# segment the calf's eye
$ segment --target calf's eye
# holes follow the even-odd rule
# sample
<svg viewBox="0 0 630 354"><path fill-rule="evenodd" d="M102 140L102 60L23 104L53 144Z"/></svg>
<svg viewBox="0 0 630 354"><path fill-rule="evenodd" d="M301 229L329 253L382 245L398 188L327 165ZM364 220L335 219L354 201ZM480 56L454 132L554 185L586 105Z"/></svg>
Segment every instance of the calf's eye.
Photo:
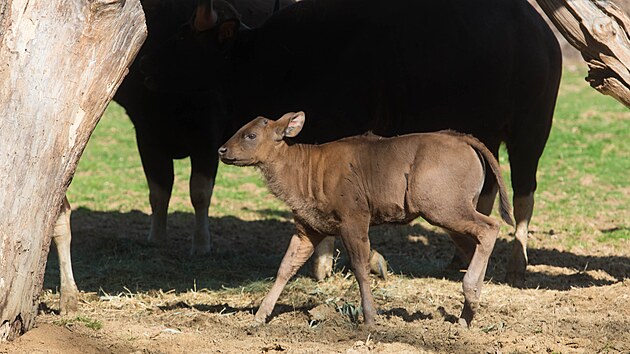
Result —
<svg viewBox="0 0 630 354"><path fill-rule="evenodd" d="M257 139L256 138L256 134L254 133L250 133L246 135L246 139L251 140Z"/></svg>

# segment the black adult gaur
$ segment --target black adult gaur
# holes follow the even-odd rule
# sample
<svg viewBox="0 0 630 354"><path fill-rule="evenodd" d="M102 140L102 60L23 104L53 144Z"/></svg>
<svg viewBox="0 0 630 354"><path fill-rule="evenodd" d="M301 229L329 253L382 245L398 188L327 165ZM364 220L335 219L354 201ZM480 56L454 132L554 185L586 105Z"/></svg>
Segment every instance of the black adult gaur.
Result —
<svg viewBox="0 0 630 354"><path fill-rule="evenodd" d="M205 254L211 250L208 220L208 213L217 167L216 149L222 142L225 119L208 119L208 117L225 117L224 106L215 103L223 100L212 92L187 90L166 90L169 92L153 92L144 85L146 78L141 68L141 59L153 53L174 38L179 38L184 30L192 26L191 22L199 4L214 4L212 12L197 15L216 21L241 18L244 23L250 26L262 23L271 14L276 0L218 0L213 2L206 0L143 0L142 4L145 11L148 34L147 39L113 99L124 107L135 127L137 144L150 192L149 196L152 212L149 240L161 245L165 242L167 231L166 227L168 207L174 180L173 159L191 158L190 196L195 212L195 224L191 254ZM282 5L287 6L293 0L283 0Z"/></svg>
<svg viewBox="0 0 630 354"><path fill-rule="evenodd" d="M290 110L303 110L311 118L296 141L321 143L368 131L384 136L452 129L471 134L479 139L497 156L501 142L506 144L510 161L516 225L516 239L507 272L507 280L517 286L523 283L527 257L526 251L527 231L533 208L537 166L549 134L561 73L561 53L554 35L539 14L524 0L456 0L436 1L394 0L386 2L374 0L304 0L282 10L270 18L259 28L240 31L238 21L232 20L216 24L203 18L195 18L196 30L172 41L147 61L147 70L152 74L147 84L156 90L213 90L216 100L202 102L225 114L211 117L215 123L227 126L228 134L256 115L275 116ZM492 210L497 188L492 178L488 178L478 203L478 210L487 214ZM475 246L470 237L460 235L455 237L459 249L469 249ZM329 271L330 261L324 261L316 274L322 277ZM330 243L323 242L319 255L330 255ZM212 13L206 9L197 14Z"/></svg>

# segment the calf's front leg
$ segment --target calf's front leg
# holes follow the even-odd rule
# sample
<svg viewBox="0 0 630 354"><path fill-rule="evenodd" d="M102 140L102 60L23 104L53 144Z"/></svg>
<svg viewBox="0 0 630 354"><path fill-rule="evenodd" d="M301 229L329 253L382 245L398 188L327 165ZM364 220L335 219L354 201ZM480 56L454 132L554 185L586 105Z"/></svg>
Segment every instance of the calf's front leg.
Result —
<svg viewBox="0 0 630 354"><path fill-rule="evenodd" d="M264 299L255 315L254 319L256 323L265 323L268 317L271 313L282 291L292 276L294 276L301 267L311 256L315 247L319 244L324 237L320 235L308 234L304 232L299 232L293 235L287 250L279 268L276 279L271 289Z"/></svg>

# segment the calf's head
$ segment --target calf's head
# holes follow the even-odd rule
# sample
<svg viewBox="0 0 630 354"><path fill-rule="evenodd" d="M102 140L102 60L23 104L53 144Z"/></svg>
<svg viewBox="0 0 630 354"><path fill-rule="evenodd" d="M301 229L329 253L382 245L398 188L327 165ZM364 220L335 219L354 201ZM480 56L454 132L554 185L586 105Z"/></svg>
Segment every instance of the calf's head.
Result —
<svg viewBox="0 0 630 354"><path fill-rule="evenodd" d="M295 137L301 130L305 120L305 116L304 112L291 113L284 114L280 119L275 121L264 117L257 117L237 131L218 151L219 156L223 163L240 166L254 166L269 161L280 152L281 148L287 145L283 138Z"/></svg>

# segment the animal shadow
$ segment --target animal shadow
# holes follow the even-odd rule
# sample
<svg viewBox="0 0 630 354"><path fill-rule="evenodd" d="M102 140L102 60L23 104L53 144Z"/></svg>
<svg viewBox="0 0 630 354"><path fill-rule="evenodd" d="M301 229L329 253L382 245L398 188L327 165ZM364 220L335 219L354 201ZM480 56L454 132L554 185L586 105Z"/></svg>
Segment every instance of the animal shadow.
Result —
<svg viewBox="0 0 630 354"><path fill-rule="evenodd" d="M244 220L230 216L211 218L210 225L213 241L213 252L206 256L189 257L192 226L194 222L194 214L177 212L169 216L169 238L164 246L156 246L146 242L150 216L139 211L122 212L102 212L80 208L72 213L72 253L75 278L80 289L87 292L105 292L111 294L132 291L146 291L162 289L172 289L179 292L194 289L248 288L274 277L294 230L294 224L286 219ZM388 260L390 272L408 277L427 277L444 278L460 281L463 276L463 272L447 269L455 248L446 234L416 223L411 225L392 225L373 227L370 233L371 245ZM530 248L529 253L531 266L543 265L565 269L565 272L528 272L525 287L564 290L574 287L586 287L607 285L630 277L630 258L626 256L590 256L543 248ZM507 260L511 250L511 237L498 239L488 268L487 277L496 283L503 279ZM59 280L58 262L56 252L49 252L44 287L50 289L58 288ZM347 270L347 256L338 241L339 253L336 262L337 271ZM583 269L603 271L610 276L595 278ZM424 316L420 314L401 314L393 312L389 314L404 317ZM299 272L308 277L311 268L307 265ZM269 213L262 210L261 215L265 216Z"/></svg>

